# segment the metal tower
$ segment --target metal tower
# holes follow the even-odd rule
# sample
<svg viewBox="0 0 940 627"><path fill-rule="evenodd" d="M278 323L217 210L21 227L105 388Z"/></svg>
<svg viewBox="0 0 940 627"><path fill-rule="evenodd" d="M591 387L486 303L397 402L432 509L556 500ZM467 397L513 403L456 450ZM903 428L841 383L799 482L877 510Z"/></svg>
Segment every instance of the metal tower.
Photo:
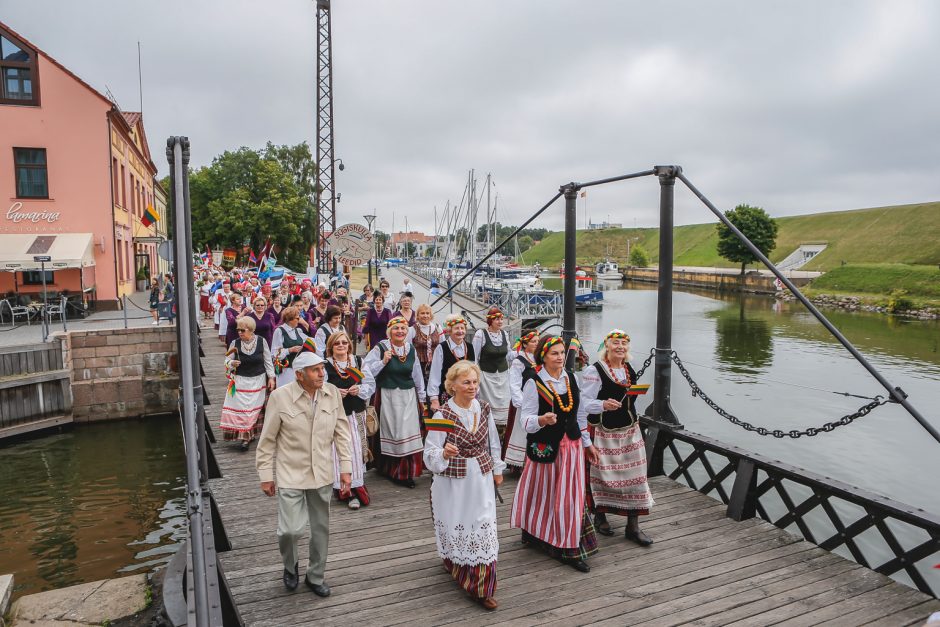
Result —
<svg viewBox="0 0 940 627"><path fill-rule="evenodd" d="M317 245L318 255L316 266L318 272L330 272L333 268L332 256L325 237L336 230L336 210L332 74L331 12L330 8L331 0L317 0L317 95L316 153L317 175L316 197L317 215Z"/></svg>

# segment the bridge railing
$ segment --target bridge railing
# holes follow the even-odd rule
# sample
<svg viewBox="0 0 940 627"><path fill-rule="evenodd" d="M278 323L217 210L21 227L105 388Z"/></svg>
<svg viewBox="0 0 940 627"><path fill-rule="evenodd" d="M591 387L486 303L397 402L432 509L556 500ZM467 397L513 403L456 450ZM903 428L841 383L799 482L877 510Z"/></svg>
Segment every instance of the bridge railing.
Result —
<svg viewBox="0 0 940 627"><path fill-rule="evenodd" d="M665 475L727 504L727 515L736 520L759 517L824 549L841 555L877 572L894 578L935 597L940 596L940 572L933 566L940 562L940 517L925 511L821 475L747 451L706 436L644 416L641 420L645 433L649 476Z"/></svg>

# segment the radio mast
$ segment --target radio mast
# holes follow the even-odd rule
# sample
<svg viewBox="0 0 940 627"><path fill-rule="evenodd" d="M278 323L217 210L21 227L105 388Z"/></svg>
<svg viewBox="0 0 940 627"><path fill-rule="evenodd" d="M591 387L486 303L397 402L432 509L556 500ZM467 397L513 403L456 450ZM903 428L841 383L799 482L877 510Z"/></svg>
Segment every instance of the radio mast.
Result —
<svg viewBox="0 0 940 627"><path fill-rule="evenodd" d="M316 272L331 272L334 268L334 262L326 238L326 234L332 234L336 228L336 210L332 75L331 10L331 0L317 0L317 72L316 95L317 116L316 129L316 150L317 180L316 191L317 227L316 231L317 249Z"/></svg>

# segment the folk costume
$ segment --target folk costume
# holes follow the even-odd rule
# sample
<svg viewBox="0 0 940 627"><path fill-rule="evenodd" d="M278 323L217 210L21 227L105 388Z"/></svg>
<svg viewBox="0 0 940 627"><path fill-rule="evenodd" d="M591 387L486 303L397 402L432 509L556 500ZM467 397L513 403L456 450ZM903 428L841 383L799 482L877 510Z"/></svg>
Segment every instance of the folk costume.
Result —
<svg viewBox="0 0 940 627"><path fill-rule="evenodd" d="M340 496L339 487L340 460L334 448L334 493L339 501L348 501L352 498L357 498L361 505L367 506L370 502L370 497L364 483L368 445L366 434L366 406L375 390L376 382L370 371L363 368L361 358L352 355L352 361L338 361L331 357L326 360L325 367L328 381L341 390L348 389L355 385L360 386L357 396L348 395L342 398L342 404L349 423L351 438L351 455L352 471L351 494L345 498Z"/></svg>
<svg viewBox="0 0 940 627"><path fill-rule="evenodd" d="M505 465L500 458L500 443L489 406L474 399L468 409L459 407L452 398L427 423L428 432L424 447L424 463L434 474L431 489L431 506L438 553L451 575L466 592L479 599L492 598L496 589L498 548L496 509L493 475L501 475ZM455 445L459 451L456 457L444 460L443 451L446 442Z"/></svg>
<svg viewBox="0 0 940 627"><path fill-rule="evenodd" d="M303 347L308 337L300 327L292 328L287 323L279 325L274 333L271 350L275 362L276 386L281 387L296 380L293 368L293 362L299 352L289 352L289 349L296 347Z"/></svg>
<svg viewBox="0 0 940 627"><path fill-rule="evenodd" d="M524 467L527 432L520 424L521 420L520 414L523 401L523 391L525 384L536 376L535 358L520 346L518 352L513 360L509 370L509 383L512 404L510 410L504 439L506 444L504 458L507 465L520 468Z"/></svg>
<svg viewBox="0 0 940 627"><path fill-rule="evenodd" d="M647 515L654 502L647 480L647 467L645 447L635 407L637 396L627 392L636 381L636 373L629 363L624 364L625 368L611 368L608 364L598 361L584 371L582 379L582 403L580 411L589 423L591 436L600 458L599 464L590 466L588 498L590 508L593 512L626 516ZM603 411L603 401L610 398L623 402L621 409Z"/></svg>
<svg viewBox="0 0 940 627"><path fill-rule="evenodd" d="M481 370L480 389L480 398L489 403L496 425L506 427L511 400L509 378L509 367L512 357L509 353L510 344L508 334L502 329L495 334L486 329L476 331L472 341L476 361Z"/></svg>
<svg viewBox="0 0 940 627"><path fill-rule="evenodd" d="M407 337L407 341L415 346L426 386L429 384L429 374L434 353L436 349L441 342L443 331L440 325L432 321L429 325L425 325L417 323L409 328L409 332Z"/></svg>
<svg viewBox="0 0 940 627"><path fill-rule="evenodd" d="M276 318L270 309L266 309L264 313L259 317L252 309L247 315L255 320L256 326L255 333L266 340L268 346L272 345L274 331L277 326Z"/></svg>
<svg viewBox="0 0 940 627"><path fill-rule="evenodd" d="M387 339L387 327L389 322L393 317L390 309L384 307L381 311L377 311L373 305L368 311L366 315L363 327L363 333L368 339L368 345L370 348L374 347L380 342Z"/></svg>
<svg viewBox="0 0 940 627"><path fill-rule="evenodd" d="M217 290L211 296L211 302L213 310L213 316L214 328L218 330L218 335L225 336L225 330L223 326L225 321L224 311L229 305L229 298L230 292L226 293L223 288Z"/></svg>
<svg viewBox="0 0 940 627"><path fill-rule="evenodd" d="M565 560L583 560L597 551L597 538L585 507L585 463L584 448L591 446L585 416L579 411L580 393L574 374L563 371L558 378L552 377L544 367L524 385L520 425L527 433L526 452L527 460L517 487L511 515L511 527L523 529L523 541L541 545L551 556ZM539 416L552 411L557 415L556 424L539 427Z"/></svg>
<svg viewBox="0 0 940 627"><path fill-rule="evenodd" d="M464 341L460 344L455 344L449 337L437 346L434 350L430 366L427 392L429 399L437 396L442 404L448 400L449 396L443 389L442 383L445 379L448 371L456 362L464 359L474 361L474 350L472 345Z"/></svg>
<svg viewBox="0 0 940 627"><path fill-rule="evenodd" d="M325 357L326 353L326 344L330 336L337 331L343 331L345 330L342 324L333 327L326 323L323 323L318 327L314 336L314 342L316 349L316 353L322 357Z"/></svg>
<svg viewBox="0 0 940 627"><path fill-rule="evenodd" d="M421 416L426 396L423 377L414 346L406 342L403 347L396 347L387 339L379 342L367 355L364 366L375 378L377 387L374 402L379 418L379 430L373 448L377 470L393 480L413 487L413 480L421 475L423 446L421 428ZM386 350L391 350L394 355L386 364L383 359ZM402 319L392 319L388 325L405 321Z"/></svg>
<svg viewBox="0 0 940 627"><path fill-rule="evenodd" d="M237 330L237 319L241 311L229 306L224 309L225 342L226 346L231 346L231 343L238 337ZM223 324L220 324L220 335L222 328Z"/></svg>
<svg viewBox="0 0 940 627"><path fill-rule="evenodd" d="M226 355L225 363L229 378L229 387L225 394L220 419L220 428L226 441L240 440L249 442L262 431L267 394L267 380L275 376L273 363L269 347L263 337L256 334L247 342L239 338L233 341ZM233 361L241 362L236 366L232 365Z"/></svg>

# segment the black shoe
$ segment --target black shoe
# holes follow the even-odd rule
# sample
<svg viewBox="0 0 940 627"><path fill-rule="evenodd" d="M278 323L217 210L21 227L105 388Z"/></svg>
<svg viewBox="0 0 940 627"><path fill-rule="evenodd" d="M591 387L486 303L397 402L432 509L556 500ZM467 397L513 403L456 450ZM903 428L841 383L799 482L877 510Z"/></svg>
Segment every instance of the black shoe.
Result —
<svg viewBox="0 0 940 627"><path fill-rule="evenodd" d="M307 587L311 590L317 595L321 597L327 597L331 595L331 590L329 586L324 583L318 584L313 584L305 577L304 581Z"/></svg>
<svg viewBox="0 0 940 627"><path fill-rule="evenodd" d="M589 565L584 561L580 559L563 558L559 561L583 573L588 573L591 569Z"/></svg>
<svg viewBox="0 0 940 627"><path fill-rule="evenodd" d="M296 572L292 573L286 569L283 572L283 582L285 586L289 591L293 591L297 589L299 581L298 574L298 564L295 564L295 571Z"/></svg>
<svg viewBox="0 0 940 627"><path fill-rule="evenodd" d="M523 530L521 536L521 544L526 545L533 543L534 538L531 534Z"/></svg>
<svg viewBox="0 0 940 627"><path fill-rule="evenodd" d="M612 530L608 520L605 518L598 515L595 519L594 523L596 531L601 534L607 536L611 536L615 535L614 531Z"/></svg>
<svg viewBox="0 0 940 627"><path fill-rule="evenodd" d="M242 452L246 452L248 451L250 446L250 442L248 441L242 441L240 445L240 451Z"/></svg>
<svg viewBox="0 0 940 627"><path fill-rule="evenodd" d="M625 539L634 542L639 545L644 547L652 545L654 541L641 530L631 531L628 527L625 531Z"/></svg>
<svg viewBox="0 0 940 627"><path fill-rule="evenodd" d="M416 482L412 479L408 479L403 482L403 486L404 485L409 488L414 489L416 486Z"/></svg>

